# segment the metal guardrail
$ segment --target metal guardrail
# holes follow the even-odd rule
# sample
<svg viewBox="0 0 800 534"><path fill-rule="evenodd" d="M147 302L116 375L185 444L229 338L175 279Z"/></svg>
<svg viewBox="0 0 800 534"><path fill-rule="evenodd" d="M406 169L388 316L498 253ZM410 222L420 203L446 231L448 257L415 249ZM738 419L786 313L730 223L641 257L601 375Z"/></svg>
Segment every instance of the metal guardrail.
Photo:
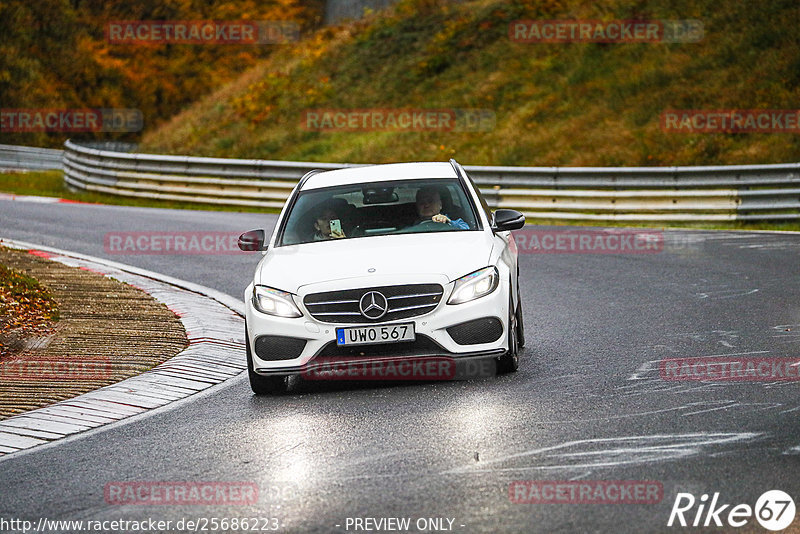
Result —
<svg viewBox="0 0 800 534"><path fill-rule="evenodd" d="M530 219L549 219L615 221L711 221L800 219L800 163L787 164L731 166L603 168L465 166L466 170L485 195L490 206L519 209ZM66 184L73 188L117 195L224 205L280 208L301 176L312 169L330 170L360 165L174 156L113 152L84 147L67 140L63 161Z"/></svg>
<svg viewBox="0 0 800 534"><path fill-rule="evenodd" d="M29 170L60 170L62 166L63 150L41 148L22 146L0 144L0 169Z"/></svg>

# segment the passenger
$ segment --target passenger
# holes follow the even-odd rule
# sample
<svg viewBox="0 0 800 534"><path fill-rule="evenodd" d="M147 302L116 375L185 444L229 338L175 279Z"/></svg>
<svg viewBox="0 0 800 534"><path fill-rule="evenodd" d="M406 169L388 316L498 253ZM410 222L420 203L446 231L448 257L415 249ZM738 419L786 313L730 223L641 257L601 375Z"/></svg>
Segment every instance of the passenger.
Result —
<svg viewBox="0 0 800 534"><path fill-rule="evenodd" d="M451 220L447 215L440 213L442 209L442 204L441 195L437 188L429 186L418 189L416 196L416 206L418 218L413 225L417 225L427 221L433 221L438 223L447 224L455 228L463 230L469 230L469 225L461 219Z"/></svg>
<svg viewBox="0 0 800 534"><path fill-rule="evenodd" d="M341 220L334 210L329 207L323 207L315 218L314 227L315 232L313 236L314 241L333 239L345 238L346 236L341 226Z"/></svg>

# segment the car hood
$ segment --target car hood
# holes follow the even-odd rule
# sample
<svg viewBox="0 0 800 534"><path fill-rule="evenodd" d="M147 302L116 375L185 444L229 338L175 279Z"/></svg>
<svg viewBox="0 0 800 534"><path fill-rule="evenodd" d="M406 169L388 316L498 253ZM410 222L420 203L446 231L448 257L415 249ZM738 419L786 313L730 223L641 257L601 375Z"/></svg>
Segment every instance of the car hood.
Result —
<svg viewBox="0 0 800 534"><path fill-rule="evenodd" d="M303 286L331 281L374 276L378 280L393 276L426 275L444 276L451 281L488 265L493 242L491 234L481 231L466 231L367 237L339 240L334 240L271 248L260 263L255 276L255 283L294 293Z"/></svg>

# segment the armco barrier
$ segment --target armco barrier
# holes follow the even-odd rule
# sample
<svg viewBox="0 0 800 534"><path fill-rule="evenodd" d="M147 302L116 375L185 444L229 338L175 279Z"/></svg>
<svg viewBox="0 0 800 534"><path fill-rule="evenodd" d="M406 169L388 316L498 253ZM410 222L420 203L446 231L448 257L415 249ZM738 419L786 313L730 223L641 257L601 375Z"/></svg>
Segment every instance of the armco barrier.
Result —
<svg viewBox="0 0 800 534"><path fill-rule="evenodd" d="M63 151L61 150L21 146L0 144L0 169L45 170L58 170L62 168Z"/></svg>
<svg viewBox="0 0 800 534"><path fill-rule="evenodd" d="M530 219L553 219L611 221L692 221L783 220L800 219L800 163L788 164L688 167L579 168L575 167L504 167L466 166L467 172L481 189L492 207L519 209ZM313 168L326 170L357 166L353 164L317 163L176 156L115 152L84 147L67 140L63 162L66 183L69 187L118 195L202 203L279 208L301 176Z"/></svg>

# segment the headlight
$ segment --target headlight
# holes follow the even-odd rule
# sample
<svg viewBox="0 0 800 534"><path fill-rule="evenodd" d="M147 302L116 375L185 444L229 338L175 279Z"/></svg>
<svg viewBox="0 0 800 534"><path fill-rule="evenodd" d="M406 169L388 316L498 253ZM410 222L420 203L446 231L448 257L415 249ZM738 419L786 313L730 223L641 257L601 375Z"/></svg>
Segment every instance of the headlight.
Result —
<svg viewBox="0 0 800 534"><path fill-rule="evenodd" d="M499 286L499 274L496 267L493 266L484 268L462 277L456 280L454 290L448 301L448 304L459 304L471 301L492 293Z"/></svg>
<svg viewBox="0 0 800 534"><path fill-rule="evenodd" d="M264 286L255 285L253 291L253 303L256 309L261 312L266 314L290 318L302 317L302 314L292 300L292 294Z"/></svg>

